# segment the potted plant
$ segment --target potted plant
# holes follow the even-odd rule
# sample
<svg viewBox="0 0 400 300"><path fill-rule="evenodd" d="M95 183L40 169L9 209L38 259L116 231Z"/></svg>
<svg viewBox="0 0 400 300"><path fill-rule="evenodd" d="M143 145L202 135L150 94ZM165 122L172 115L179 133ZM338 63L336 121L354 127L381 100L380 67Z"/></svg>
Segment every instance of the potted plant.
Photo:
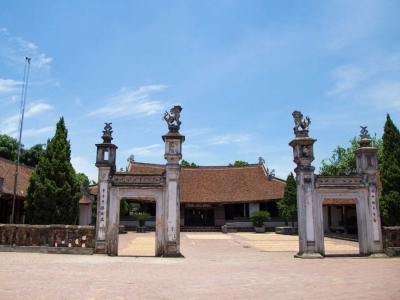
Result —
<svg viewBox="0 0 400 300"><path fill-rule="evenodd" d="M265 229L264 222L270 219L270 213L267 211L256 211L251 214L251 220L252 220L255 227L255 232L258 233L265 233Z"/></svg>
<svg viewBox="0 0 400 300"><path fill-rule="evenodd" d="M131 215L132 216L137 219L139 223L139 227L137 227L137 231L139 234L139 232L143 233L146 232L145 223L146 220L149 219L150 215L149 213L143 212L132 212Z"/></svg>

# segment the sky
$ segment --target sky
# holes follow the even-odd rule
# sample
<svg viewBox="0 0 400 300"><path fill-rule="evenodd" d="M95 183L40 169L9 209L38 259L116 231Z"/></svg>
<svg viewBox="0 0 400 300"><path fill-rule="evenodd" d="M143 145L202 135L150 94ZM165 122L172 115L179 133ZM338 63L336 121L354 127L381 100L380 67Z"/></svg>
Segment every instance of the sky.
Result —
<svg viewBox="0 0 400 300"><path fill-rule="evenodd" d="M399 128L400 122L400 1L278 1L223 1L20 1L3 2L0 12L0 133L18 138L22 85L26 56L31 58L22 140L25 149L54 137L56 123L64 116L71 147L72 163L76 171L84 173L92 180L97 180L95 143L100 143L105 123L112 122L114 143L117 147L117 169L125 168L130 154L139 162L165 164L162 136L168 132L167 124L162 119L165 111L178 104L182 106L180 133L186 136L182 149L184 159L202 166L223 166L238 160L256 163L262 156L268 169L274 169L277 177L285 179L295 167L289 142L294 139L292 111L298 110L311 118L309 136L317 139L314 150L316 174L323 159L331 157L332 151L337 145L350 146L349 140L360 134L360 126L367 126L370 133L382 137L387 112Z"/></svg>

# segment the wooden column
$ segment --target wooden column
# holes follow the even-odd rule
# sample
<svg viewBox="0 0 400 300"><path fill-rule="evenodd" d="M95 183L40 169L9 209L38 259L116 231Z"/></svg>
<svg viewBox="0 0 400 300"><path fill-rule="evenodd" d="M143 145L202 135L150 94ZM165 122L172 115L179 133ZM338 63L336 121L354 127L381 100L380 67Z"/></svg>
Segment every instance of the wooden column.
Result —
<svg viewBox="0 0 400 300"><path fill-rule="evenodd" d="M328 205L328 229L330 232L330 228L332 225L331 210L331 205Z"/></svg>
<svg viewBox="0 0 400 300"><path fill-rule="evenodd" d="M346 234L348 233L347 222L347 208L344 204L342 207L342 217L344 229L344 233Z"/></svg>

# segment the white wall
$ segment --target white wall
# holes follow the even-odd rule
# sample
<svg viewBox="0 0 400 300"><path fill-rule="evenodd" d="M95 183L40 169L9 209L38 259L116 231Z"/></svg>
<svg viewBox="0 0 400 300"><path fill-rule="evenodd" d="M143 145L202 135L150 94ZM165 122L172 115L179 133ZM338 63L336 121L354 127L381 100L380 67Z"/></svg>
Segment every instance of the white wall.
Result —
<svg viewBox="0 0 400 300"><path fill-rule="evenodd" d="M79 207L79 225L81 226L85 226L90 224L91 222L91 204L80 204Z"/></svg>
<svg viewBox="0 0 400 300"><path fill-rule="evenodd" d="M251 217L252 212L256 212L260 210L260 206L259 203L249 203L249 214Z"/></svg>
<svg viewBox="0 0 400 300"><path fill-rule="evenodd" d="M325 232L329 231L328 212L329 214L328 207L329 206L323 206L323 218L324 232Z"/></svg>

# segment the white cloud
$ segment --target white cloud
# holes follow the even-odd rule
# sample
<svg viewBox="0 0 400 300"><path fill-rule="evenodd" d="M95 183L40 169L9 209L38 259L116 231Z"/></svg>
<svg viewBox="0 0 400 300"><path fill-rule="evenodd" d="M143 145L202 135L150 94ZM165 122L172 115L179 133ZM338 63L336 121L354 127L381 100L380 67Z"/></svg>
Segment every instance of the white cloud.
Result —
<svg viewBox="0 0 400 300"><path fill-rule="evenodd" d="M164 154L165 145L160 144L156 144L152 145L143 147L135 147L125 151L123 152L129 155L134 155L136 160L136 158L145 157L162 157Z"/></svg>
<svg viewBox="0 0 400 300"><path fill-rule="evenodd" d="M386 82L381 82L375 85L368 89L362 94L361 98L366 100L374 104L377 108L391 110L400 111L400 81L388 81Z"/></svg>
<svg viewBox="0 0 400 300"><path fill-rule="evenodd" d="M22 39L24 38L11 36L6 28L0 28L0 35L5 36L6 43L3 44L0 50L0 55L5 57L11 61L15 63L19 64L24 61L25 57L31 58L31 65L33 70L38 71L45 71L51 68L52 57L46 57L45 53L40 52L39 47L33 42Z"/></svg>
<svg viewBox="0 0 400 300"><path fill-rule="evenodd" d="M127 88L123 88L115 95L108 100L108 104L102 106L98 109L91 112L89 115L92 115L106 117L115 116L119 117L132 116L146 116L156 114L164 110L161 101L151 99L150 93L157 92L165 90L166 86L162 85L152 85L150 86L144 86L134 90Z"/></svg>
<svg viewBox="0 0 400 300"><path fill-rule="evenodd" d="M182 134L188 137L193 136L197 136L204 135L208 134L214 130L210 128L195 128L191 129L182 131Z"/></svg>
<svg viewBox="0 0 400 300"><path fill-rule="evenodd" d="M366 0L361 3L354 1L335 2L335 7L336 11L332 9L332 5L328 7L330 16L334 17L329 20L330 24L328 31L329 40L325 43L328 50L340 50L362 39L366 38L378 30L380 26L382 9L382 5L380 5L378 1L368 1Z"/></svg>
<svg viewBox="0 0 400 300"><path fill-rule="evenodd" d="M19 121L20 119L20 114L18 113L4 119L0 124L0 131L4 134L14 136L17 134ZM49 105L50 104L42 103L41 102L32 105L27 108L24 114L24 118L30 118L43 113L43 112L53 109L53 106ZM25 130L24 133L26 132Z"/></svg>
<svg viewBox="0 0 400 300"><path fill-rule="evenodd" d="M365 70L361 67L354 66L348 65L341 65L332 72L332 76L336 82L334 88L326 93L327 96L333 96L338 95L351 90L358 86L361 82L365 81L368 77L372 75L372 71Z"/></svg>
<svg viewBox="0 0 400 300"><path fill-rule="evenodd" d="M75 156L77 157L72 156L71 158L71 162L74 168L77 173L84 173L91 180L95 180L97 183L98 179L98 170L95 166L95 162L89 162L85 157L79 156Z"/></svg>
<svg viewBox="0 0 400 300"><path fill-rule="evenodd" d="M255 138L254 137L252 134L228 134L226 135L222 135L211 138L209 140L210 143L216 145L228 144L233 143L246 142L251 140Z"/></svg>
<svg viewBox="0 0 400 300"><path fill-rule="evenodd" d="M16 81L12 79L1 79L0 77L0 94L4 94L14 92L21 86L22 82Z"/></svg>
<svg viewBox="0 0 400 300"><path fill-rule="evenodd" d="M357 64L348 64L339 66L333 70L331 74L334 81L334 87L324 94L329 97L338 98L354 101L361 101L365 104L372 104L381 109L393 109L398 110L400 106L399 96L400 92L400 53L396 52L390 55L384 56L371 57Z"/></svg>
<svg viewBox="0 0 400 300"><path fill-rule="evenodd" d="M23 131L22 135L26 137L29 136L39 136L45 133L46 133L50 132L55 131L55 127L43 127L45 128L35 129L37 128L32 128L24 130Z"/></svg>

